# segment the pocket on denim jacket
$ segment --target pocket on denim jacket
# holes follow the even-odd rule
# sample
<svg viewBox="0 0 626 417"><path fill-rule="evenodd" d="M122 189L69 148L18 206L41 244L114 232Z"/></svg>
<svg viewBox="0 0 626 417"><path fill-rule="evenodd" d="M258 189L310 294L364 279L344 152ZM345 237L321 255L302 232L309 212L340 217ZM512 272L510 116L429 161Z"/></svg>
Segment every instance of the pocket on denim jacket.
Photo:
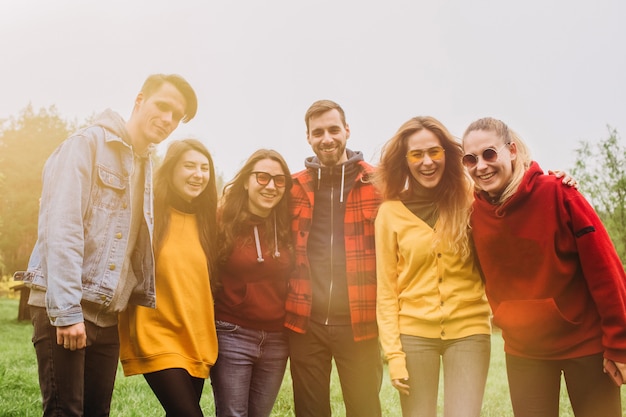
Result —
<svg viewBox="0 0 626 417"><path fill-rule="evenodd" d="M128 204L127 195L127 188L128 178L121 175L106 167L100 165L97 167L98 179L97 184L92 190L91 199L94 206L117 210Z"/></svg>

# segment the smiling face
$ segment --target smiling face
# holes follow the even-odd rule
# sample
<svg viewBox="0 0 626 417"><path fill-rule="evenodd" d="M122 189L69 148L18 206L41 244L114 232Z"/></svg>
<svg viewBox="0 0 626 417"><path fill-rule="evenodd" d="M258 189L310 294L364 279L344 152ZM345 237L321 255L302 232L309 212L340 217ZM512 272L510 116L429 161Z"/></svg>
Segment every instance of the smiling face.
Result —
<svg viewBox="0 0 626 417"><path fill-rule="evenodd" d="M500 195L511 181L513 173L512 161L516 158L517 152L515 142L506 146L502 138L497 135L494 131L486 130L473 130L466 134L463 140L463 146L465 154L472 154L478 156L478 161L476 165L468 168L468 172L475 182L478 187L486 192L492 197L496 197ZM497 157L494 161L488 162L483 157L483 152L489 148L497 150Z"/></svg>
<svg viewBox="0 0 626 417"><path fill-rule="evenodd" d="M195 150L189 150L184 152L174 167L172 174L172 183L174 191L182 198L186 201L190 202L204 191L210 179L210 163L206 156Z"/></svg>
<svg viewBox="0 0 626 417"><path fill-rule="evenodd" d="M309 119L309 130L307 134L307 140L322 165L328 167L337 165L347 161L346 148L346 143L350 136L349 125L344 125L340 114L336 109L332 109Z"/></svg>
<svg viewBox="0 0 626 417"><path fill-rule="evenodd" d="M148 96L141 92L137 96L132 116L127 124L127 129L130 135L133 147L140 153L144 150L151 144L158 144L167 138L178 126L186 111L186 102L184 96L175 86L165 81L155 92Z"/></svg>
<svg viewBox="0 0 626 417"><path fill-rule="evenodd" d="M259 184L255 174L250 174L244 187L248 193L248 209L253 214L261 217L265 217L269 216L272 210L281 200L285 192L285 187L277 187L273 178L265 185ZM263 172L268 174L272 177L278 175L285 175L280 163L272 159L262 159L255 163L252 172Z"/></svg>
<svg viewBox="0 0 626 417"><path fill-rule="evenodd" d="M433 188L437 186L441 180L443 176L445 168L445 151L442 158L437 160L431 159L429 149L442 146L440 141L434 133L426 129L421 129L407 138L407 153L416 150L424 151L422 160L417 162L411 162L407 158L407 163L412 176L419 184L425 188Z"/></svg>

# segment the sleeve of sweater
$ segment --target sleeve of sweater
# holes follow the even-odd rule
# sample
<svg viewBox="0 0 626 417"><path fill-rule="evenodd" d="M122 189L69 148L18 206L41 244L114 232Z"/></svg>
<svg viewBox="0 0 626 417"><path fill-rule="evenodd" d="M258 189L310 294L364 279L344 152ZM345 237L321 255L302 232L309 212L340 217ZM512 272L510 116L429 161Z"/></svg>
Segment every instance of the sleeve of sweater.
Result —
<svg viewBox="0 0 626 417"><path fill-rule="evenodd" d="M390 379L401 379L408 378L408 371L406 367L406 356L402 349L399 328L399 306L397 281L398 277L397 268L397 237L393 227L393 209L388 203L384 203L380 206L375 223L376 255L377 271L377 320L379 328L379 335L382 348L388 361Z"/></svg>
<svg viewBox="0 0 626 417"><path fill-rule="evenodd" d="M564 194L564 208L569 213L563 218L568 218L575 239L582 268L589 290L594 300L600 316L603 333L603 343L605 350L605 357L622 363L626 362L626 276L624 268L609 236L599 217L587 200L578 191L564 187L560 189Z"/></svg>

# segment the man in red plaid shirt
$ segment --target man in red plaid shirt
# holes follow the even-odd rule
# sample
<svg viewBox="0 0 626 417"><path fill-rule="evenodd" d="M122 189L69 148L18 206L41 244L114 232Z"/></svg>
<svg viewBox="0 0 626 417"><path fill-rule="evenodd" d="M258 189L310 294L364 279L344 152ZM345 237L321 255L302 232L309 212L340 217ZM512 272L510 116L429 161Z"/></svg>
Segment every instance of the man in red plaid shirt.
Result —
<svg viewBox="0 0 626 417"><path fill-rule="evenodd" d="M292 226L296 257L295 268L290 279L286 310L286 326L289 330L290 366L293 382L295 408L297 417L318 417L331 416L330 399L330 376L333 357L340 379L347 417L381 417L379 394L382 378L382 363L378 344L376 318L376 275L374 229L374 220L380 199L370 179L374 168L364 161L362 153L346 149L346 143L351 134L342 107L329 100L321 100L312 104L306 113L307 139L315 155L305 160L306 169L293 175L292 202Z"/></svg>

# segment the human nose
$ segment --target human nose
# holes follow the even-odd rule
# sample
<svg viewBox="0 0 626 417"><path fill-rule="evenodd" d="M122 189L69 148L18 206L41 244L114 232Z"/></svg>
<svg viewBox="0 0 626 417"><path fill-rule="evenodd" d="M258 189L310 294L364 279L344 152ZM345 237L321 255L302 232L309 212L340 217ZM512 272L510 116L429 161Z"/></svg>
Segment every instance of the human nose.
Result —
<svg viewBox="0 0 626 417"><path fill-rule="evenodd" d="M486 162L482 156L477 156L476 158L477 162L474 168L477 170L479 170L483 169L487 167L487 163Z"/></svg>
<svg viewBox="0 0 626 417"><path fill-rule="evenodd" d="M330 132L326 130L327 131L324 131L322 138L322 142L333 141L333 137L331 133Z"/></svg>
<svg viewBox="0 0 626 417"><path fill-rule="evenodd" d="M424 165L428 165L433 163L433 159L430 157L428 153L424 153L423 159L422 160L422 164Z"/></svg>
<svg viewBox="0 0 626 417"><path fill-rule="evenodd" d="M169 124L173 123L174 119L173 112L171 111L163 111L161 114L161 119Z"/></svg>
<svg viewBox="0 0 626 417"><path fill-rule="evenodd" d="M265 188L275 189L276 187L275 183L275 179L274 178L270 178L270 179L266 185Z"/></svg>

